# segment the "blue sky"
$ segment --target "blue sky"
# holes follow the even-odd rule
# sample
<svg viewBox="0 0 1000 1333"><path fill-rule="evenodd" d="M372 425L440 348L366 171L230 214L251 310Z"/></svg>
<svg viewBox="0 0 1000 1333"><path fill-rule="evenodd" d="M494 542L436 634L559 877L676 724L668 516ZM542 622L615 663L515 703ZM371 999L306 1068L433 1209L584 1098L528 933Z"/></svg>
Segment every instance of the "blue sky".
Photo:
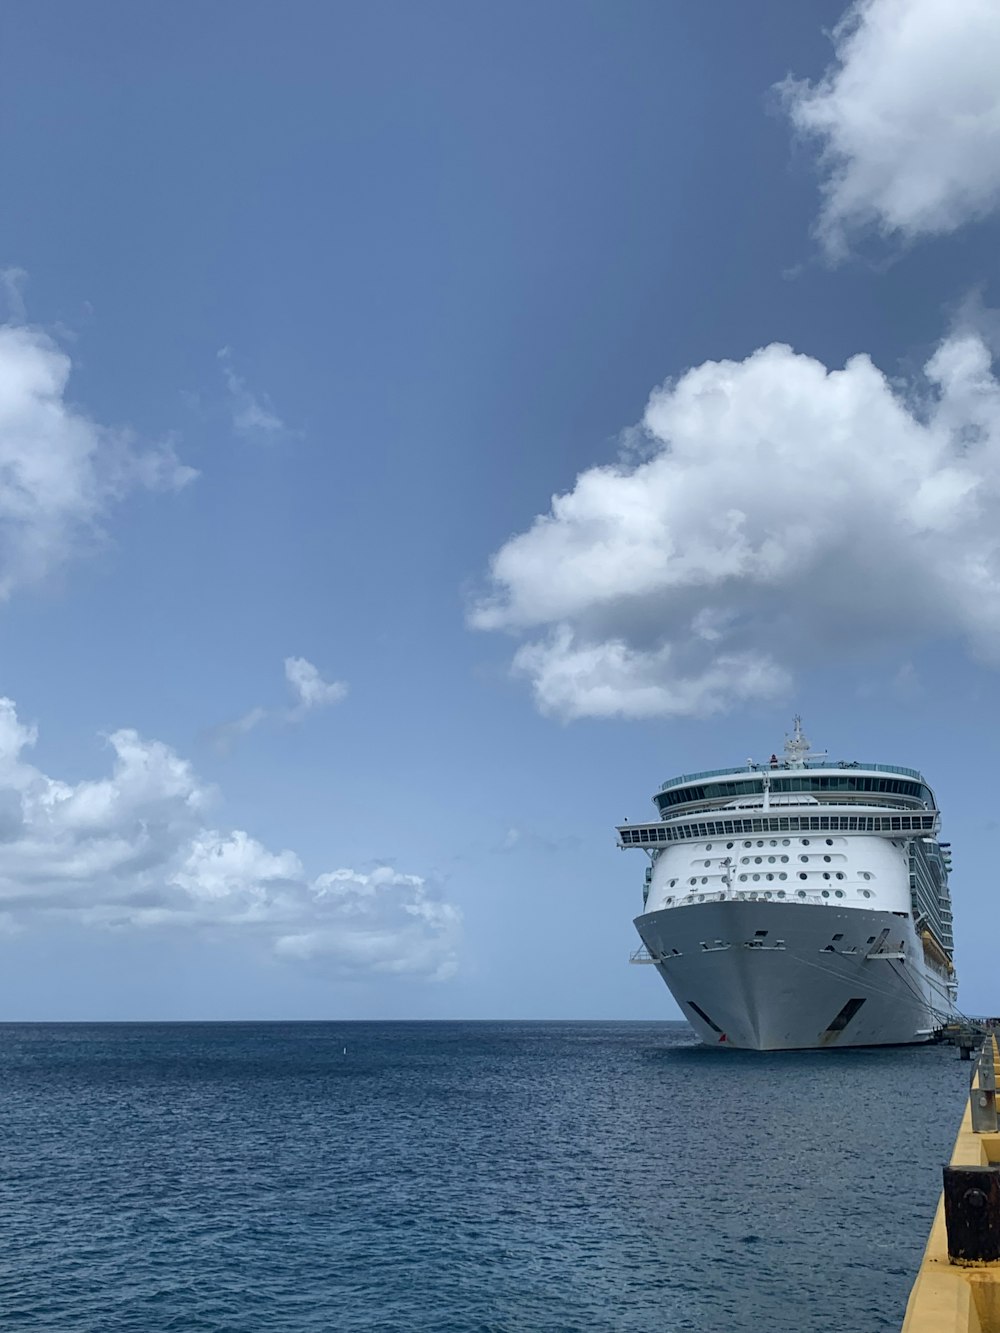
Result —
<svg viewBox="0 0 1000 1333"><path fill-rule="evenodd" d="M11 702L0 723L0 1017L18 1018L377 1017L676 1017L669 994L645 969L627 968L644 864L616 850L614 824L644 815L665 776L769 754L800 710L815 743L839 756L921 767L938 791L955 852L956 934L965 1008L996 1009L982 924L992 903L993 779L1000 635L1000 445L989 361L996 333L998 22L990 3L960 0L942 33L934 0L868 0L837 33L842 4L393 5L34 3L5 7L0 262L8 271L0 377L0 690Z"/></svg>

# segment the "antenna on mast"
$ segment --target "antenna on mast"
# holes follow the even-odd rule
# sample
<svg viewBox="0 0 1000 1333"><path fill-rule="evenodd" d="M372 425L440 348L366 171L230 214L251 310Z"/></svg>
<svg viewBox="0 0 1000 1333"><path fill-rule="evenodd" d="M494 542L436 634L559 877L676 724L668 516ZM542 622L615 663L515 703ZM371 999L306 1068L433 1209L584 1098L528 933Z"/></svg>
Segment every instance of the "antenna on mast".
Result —
<svg viewBox="0 0 1000 1333"><path fill-rule="evenodd" d="M793 720L793 732L791 736L786 733L784 745L785 767L792 769L799 769L807 767L811 746L802 729L802 720L800 715L796 714ZM814 759L823 759L827 757L826 752L819 752L814 755Z"/></svg>

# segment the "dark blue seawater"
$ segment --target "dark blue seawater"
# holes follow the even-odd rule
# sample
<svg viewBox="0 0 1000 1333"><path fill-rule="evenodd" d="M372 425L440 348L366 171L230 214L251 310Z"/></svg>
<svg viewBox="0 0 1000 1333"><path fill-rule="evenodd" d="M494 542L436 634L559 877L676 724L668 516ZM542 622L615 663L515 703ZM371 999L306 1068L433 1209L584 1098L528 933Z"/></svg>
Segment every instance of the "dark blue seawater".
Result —
<svg viewBox="0 0 1000 1333"><path fill-rule="evenodd" d="M115 1333L317 1333L321 1330L474 1333L741 1331L852 1333L898 1328L959 1120L968 1071L951 1047L765 1056L699 1048L682 1025L618 1023L325 1024L0 1026L0 1325L3 1329Z"/></svg>

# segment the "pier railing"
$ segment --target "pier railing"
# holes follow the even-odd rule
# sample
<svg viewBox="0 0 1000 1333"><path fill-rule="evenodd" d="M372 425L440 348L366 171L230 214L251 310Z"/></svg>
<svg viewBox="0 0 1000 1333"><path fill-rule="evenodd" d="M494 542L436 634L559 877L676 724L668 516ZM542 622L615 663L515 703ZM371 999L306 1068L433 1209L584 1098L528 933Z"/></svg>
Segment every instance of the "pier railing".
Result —
<svg viewBox="0 0 1000 1333"><path fill-rule="evenodd" d="M902 1333L1000 1333L1000 1125L998 1121L997 1088L1000 1077L1000 1052L995 1035L987 1035L973 1067L970 1094L950 1162L943 1170L943 1190L921 1265L911 1292Z"/></svg>

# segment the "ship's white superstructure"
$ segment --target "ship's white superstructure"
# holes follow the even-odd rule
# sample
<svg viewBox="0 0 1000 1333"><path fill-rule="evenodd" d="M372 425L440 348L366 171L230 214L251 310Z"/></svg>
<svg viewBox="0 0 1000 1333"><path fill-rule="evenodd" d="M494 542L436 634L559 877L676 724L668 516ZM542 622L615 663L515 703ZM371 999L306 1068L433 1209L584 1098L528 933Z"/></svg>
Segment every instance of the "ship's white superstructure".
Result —
<svg viewBox="0 0 1000 1333"><path fill-rule="evenodd" d="M705 1041L764 1051L925 1042L956 1012L957 979L953 968L948 844L938 841L939 817L932 791L916 770L812 757L798 717L781 756L740 768L689 775L666 782L654 798L658 821L619 827L620 846L642 848L650 857L644 888L644 911L634 920L644 946L633 959L654 964L699 1036Z"/></svg>

